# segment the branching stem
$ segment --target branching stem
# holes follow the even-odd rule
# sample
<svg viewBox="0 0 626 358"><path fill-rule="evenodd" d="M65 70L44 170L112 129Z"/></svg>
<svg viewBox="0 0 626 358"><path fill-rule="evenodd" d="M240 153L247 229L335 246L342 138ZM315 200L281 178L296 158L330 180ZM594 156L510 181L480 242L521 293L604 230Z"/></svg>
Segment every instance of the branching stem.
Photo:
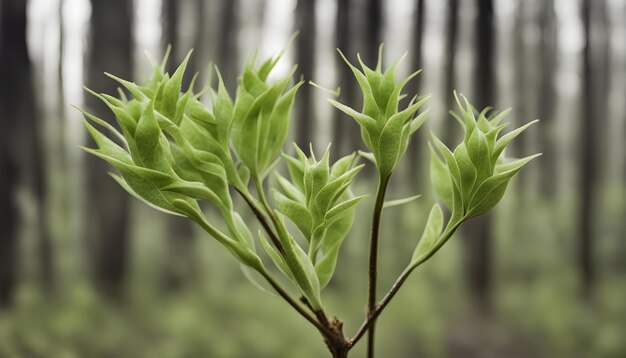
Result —
<svg viewBox="0 0 626 358"><path fill-rule="evenodd" d="M267 271L258 271L268 282L281 297L286 301L301 315L308 321L316 327L325 338L333 336L332 334L326 325L322 324L312 316L303 308L275 281Z"/></svg>
<svg viewBox="0 0 626 358"><path fill-rule="evenodd" d="M434 255L450 238L465 219L464 217L461 220L448 226L437 241L437 243L429 253L417 262L405 269L396 280L390 289L375 307L364 321L353 338L349 342L349 348L353 347L362 337L367 332L369 332L368 339L374 326L376 318L381 314L384 309L390 302L413 271L415 269Z"/></svg>

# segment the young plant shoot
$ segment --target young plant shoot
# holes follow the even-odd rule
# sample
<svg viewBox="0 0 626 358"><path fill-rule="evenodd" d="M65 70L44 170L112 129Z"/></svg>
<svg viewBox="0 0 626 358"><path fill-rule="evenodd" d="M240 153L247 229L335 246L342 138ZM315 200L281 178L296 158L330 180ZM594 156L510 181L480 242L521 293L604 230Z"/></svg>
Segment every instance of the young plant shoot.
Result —
<svg viewBox="0 0 626 358"><path fill-rule="evenodd" d="M217 66L211 67L217 81L214 89L209 81L210 107L201 101L204 91L194 92L195 76L188 88L180 88L190 54L172 75L164 71L167 55L161 65L155 65L151 78L141 85L106 74L123 87L118 96L89 92L104 102L114 114L117 127L81 109L85 125L98 147L83 149L108 162L118 172L111 175L129 194L158 210L191 219L220 243L249 272L256 272L284 300L319 331L333 357L347 357L349 351L368 332L368 357L374 357L374 321L387 306L414 269L433 256L465 221L488 212L501 200L511 178L536 155L520 159L509 159L504 156L504 148L533 122L502 135L507 123L501 123L509 111L496 113L487 109L477 112L464 96L456 97L459 113L453 115L465 132L463 141L452 150L433 135L430 144L432 185L450 215L445 215L439 204L433 205L411 260L385 296L376 298L378 237L384 206L386 188L392 174L405 153L410 139L426 120L428 111L419 111L429 97L416 95L402 106L403 88L419 71L398 81L395 71L402 58L383 71L382 46L377 65L372 69L359 60L360 69L344 59L356 78L363 95L363 108L359 111L333 100L331 104L354 119L360 127L363 142L369 151L332 160L330 144L322 155L294 146L294 156L283 153L289 130L291 112L298 89L303 83L292 80L295 68L282 78L272 81L267 79L281 56L276 56L259 63L253 58L244 66L234 98L228 93ZM340 318L329 319L323 303L323 290L332 279L340 249L352 226L356 207L365 196L355 196L349 187L364 165L358 160L366 157L375 166L378 178L369 242L369 284L367 313L358 331L352 336L345 336ZM210 222L203 212L201 202L213 204L223 218L220 225ZM251 211L262 229L255 235L241 216ZM239 195L248 208L236 208L231 195ZM283 275L294 287L285 289L275 275Z"/></svg>

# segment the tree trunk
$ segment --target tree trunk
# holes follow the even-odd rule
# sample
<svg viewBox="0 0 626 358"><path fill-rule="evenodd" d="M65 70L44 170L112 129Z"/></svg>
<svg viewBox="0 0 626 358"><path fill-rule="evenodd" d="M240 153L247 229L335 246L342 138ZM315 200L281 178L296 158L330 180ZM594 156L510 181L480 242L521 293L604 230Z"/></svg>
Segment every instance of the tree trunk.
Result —
<svg viewBox="0 0 626 358"><path fill-rule="evenodd" d="M411 71L415 71L422 68L423 60L422 51L423 41L425 0L416 0L415 7L415 16L413 36L413 54L411 66ZM409 172L406 176L408 180L408 184L412 186L416 174L420 171L421 157L421 151L423 147L423 132L419 131L413 135L413 138L409 144L409 149L407 150L409 159ZM419 75L413 79L414 82L412 86L414 90L411 96L414 94L420 94L421 86L421 75Z"/></svg>
<svg viewBox="0 0 626 358"><path fill-rule="evenodd" d="M361 139L358 127L351 118L339 111L335 109L333 121L333 138L332 142L337 155L344 155L354 150ZM353 16L350 5L350 0L337 0L336 29L336 47L343 52L349 60L353 60L352 52L351 31ZM337 80L338 85L341 89L340 101L352 107L356 106L355 83L356 79L353 77L352 73L341 57L337 54L336 59Z"/></svg>
<svg viewBox="0 0 626 358"><path fill-rule="evenodd" d="M556 165L555 161L556 145L554 145L554 137L550 135L552 123L554 123L556 95L555 80L557 53L557 33L555 17L554 0L544 0L540 16L540 27L542 43L540 49L540 54L541 72L538 105L538 116L542 121L543 128L540 132L540 140L543 156L540 162L541 167L540 188L544 196L552 196L555 188L554 183L555 171Z"/></svg>
<svg viewBox="0 0 626 358"><path fill-rule="evenodd" d="M315 6L316 2L313 0L299 0L296 9L296 30L300 31L296 45L296 63L298 63L299 73L297 77L303 76L305 81L312 80L315 67L315 42L316 38L315 33L316 29L315 22ZM302 148L306 148L314 137L315 123L315 107L313 101L311 90L311 86L305 85L300 88L298 101L296 105L297 114L296 119L296 143Z"/></svg>
<svg viewBox="0 0 626 358"><path fill-rule="evenodd" d="M456 105L453 93L455 89L456 79L455 73L456 57L456 49L458 40L458 16L459 0L449 0L448 3L446 26L447 29L445 43L445 50L444 95L448 110L452 110L456 111ZM447 145L451 145L455 144L459 131L458 125L454 119L451 118L447 111L444 115L444 136L443 140Z"/></svg>
<svg viewBox="0 0 626 358"><path fill-rule="evenodd" d="M583 78L581 98L581 123L580 138L581 152L580 181L580 193L581 197L579 215L579 264L581 272L583 296L589 296L594 278L594 268L592 260L593 252L592 238L593 232L593 201L596 176L595 172L597 168L595 164L596 152L596 128L594 124L594 104L591 37L591 0L583 0L581 13L584 29L584 43L582 67Z"/></svg>
<svg viewBox="0 0 626 358"><path fill-rule="evenodd" d="M33 100L34 92L32 70L27 48L26 30L27 18L27 2L23 0L5 0L0 3L0 68L0 133L0 201L0 306L10 306L17 281L18 257L18 225L21 219L16 195L22 184L32 196L38 209L37 222L38 228L37 241L41 261L40 266L50 269L51 249L50 238L47 232L43 214L45 206L45 173L41 147L40 126L36 118L36 107Z"/></svg>
<svg viewBox="0 0 626 358"><path fill-rule="evenodd" d="M95 276L98 287L109 297L116 297L121 294L127 267L129 202L127 193L104 173L112 169L98 158L88 158L88 190L89 210L86 236L91 243ZM96 92L103 92L114 95L119 85L102 74L106 71L125 79L132 79L131 42L132 37L131 24L132 14L131 9L132 3L125 0L92 0L91 33L91 49L89 61L88 86ZM114 116L101 101L92 96L88 96L88 106L94 113L110 123L114 123Z"/></svg>
<svg viewBox="0 0 626 358"><path fill-rule="evenodd" d="M162 6L163 36L166 46L171 46L171 51L165 69L171 74L175 71L179 63L178 38L178 7L179 1L175 0L163 0Z"/></svg>
<svg viewBox="0 0 626 358"><path fill-rule="evenodd" d="M240 2L239 0L222 0L221 14L220 33L217 58L217 63L223 76L226 87L231 94L235 93L235 89L237 84L237 80L239 64L237 30L239 27L239 18L237 14Z"/></svg>
<svg viewBox="0 0 626 358"><path fill-rule="evenodd" d="M378 50L382 40L381 34L383 7L382 0L366 0L366 8L365 21L363 30L364 40L364 47L362 55L363 60L369 67L375 67L378 56Z"/></svg>
<svg viewBox="0 0 626 358"><path fill-rule="evenodd" d="M513 60L514 84L515 104L514 115L520 126L529 116L527 108L529 102L527 98L530 92L529 79L529 73L527 72L526 61L527 56L525 56L527 49L523 36L525 30L526 14L526 9L527 5L525 1L519 1L516 7L515 20L513 32ZM515 154L518 158L523 156L526 140L525 136L518 136L512 146ZM517 176L517 182L524 183L526 179L526 171L521 171Z"/></svg>
<svg viewBox="0 0 626 358"><path fill-rule="evenodd" d="M473 298L478 308L486 312L490 310L491 298L491 255L492 233L491 216L487 215L474 219L466 224L464 232L468 235L465 241L467 245L467 269L468 281ZM494 85L494 59L493 40L494 36L493 19L493 5L492 0L478 0L478 17L476 21L476 63L474 82L476 86L474 90L474 103L478 111L489 105L494 99L493 89Z"/></svg>

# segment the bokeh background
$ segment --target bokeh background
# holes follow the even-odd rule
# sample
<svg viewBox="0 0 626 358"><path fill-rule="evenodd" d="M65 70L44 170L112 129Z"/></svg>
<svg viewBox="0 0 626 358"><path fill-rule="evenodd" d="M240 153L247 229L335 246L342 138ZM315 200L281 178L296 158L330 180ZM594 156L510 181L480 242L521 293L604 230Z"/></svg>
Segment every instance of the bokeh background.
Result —
<svg viewBox="0 0 626 358"><path fill-rule="evenodd" d="M151 67L149 57L159 60L171 42L173 68L194 47L191 65L205 81L209 60L219 65L232 94L241 65L257 51L262 58L283 50L291 33L300 32L275 71L283 73L299 62L298 74L329 88L341 87L341 100L358 107L361 100L353 78L334 50L341 48L352 61L358 51L371 66L382 41L387 65L407 51L401 75L423 67L423 73L409 85L411 92L432 93L430 121L417 135L391 183L390 198L422 193L420 200L385 212L381 245L381 295L403 269L420 235L428 209L436 199L429 182L426 140L431 130L451 144L459 139L460 129L450 115L453 88L465 94L477 107L514 108L510 118L517 125L541 118L513 147L509 155L545 154L522 171L495 212L458 233L429 263L417 270L379 321L377 347L380 357L625 357L626 349L626 0L0 0L0 357L326 357L326 352L318 333L281 301L253 288L224 249L188 222L159 213L132 199L105 174L110 169L77 148L89 143L79 114L70 104L90 109L111 121L114 117L81 88L114 94L117 86L103 72L138 81L148 78ZM344 318L346 334L352 335L362 320L365 304L370 200L360 207L357 220L341 254L336 275L324 297L329 312ZM304 85L297 98L292 125L292 140L322 148L332 141L335 157L361 147L357 126L326 103L329 93ZM355 192L374 191L374 178L366 174L359 177ZM353 356L364 356L364 347L356 347Z"/></svg>

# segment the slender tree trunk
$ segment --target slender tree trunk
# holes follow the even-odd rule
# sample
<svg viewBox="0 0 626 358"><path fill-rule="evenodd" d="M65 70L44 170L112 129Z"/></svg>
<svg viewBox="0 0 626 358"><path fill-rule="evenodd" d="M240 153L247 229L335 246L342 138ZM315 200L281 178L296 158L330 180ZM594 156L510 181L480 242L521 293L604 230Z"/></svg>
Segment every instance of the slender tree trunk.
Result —
<svg viewBox="0 0 626 358"><path fill-rule="evenodd" d="M315 45L316 37L315 33L316 29L315 22L316 15L315 8L316 2L313 0L299 0L296 9L296 28L300 33L297 39L296 56L299 72L298 77L303 76L305 80L312 80L315 67ZM315 108L311 91L311 86L305 85L299 91L299 102L295 104L297 105L296 128L296 142L302 148L306 147L314 137L315 123Z"/></svg>
<svg viewBox="0 0 626 358"><path fill-rule="evenodd" d="M171 46L171 50L168 61L165 68L167 72L172 73L175 71L180 59L179 60L178 45L178 31L179 1L175 0L163 0L162 6L163 30L163 37L166 46Z"/></svg>
<svg viewBox="0 0 626 358"><path fill-rule="evenodd" d="M343 155L355 149L360 137L358 127L353 123L351 118L339 111L335 109L333 121L333 145L338 155ZM351 40L351 31L353 15L350 5L350 0L337 0L336 29L336 46L340 50L351 60L353 50ZM341 101L352 107L356 105L355 84L355 80L350 70L338 54L336 57L337 80L338 84L341 89Z"/></svg>
<svg viewBox="0 0 626 358"><path fill-rule="evenodd" d="M207 10L208 8L205 0L195 0L196 27L194 37L194 54L189 68L200 73L198 81L200 83L204 82L200 80L203 78L203 72L207 71L207 64L209 63L207 49L209 39L205 37L209 21L207 15ZM197 85L197 88L202 87Z"/></svg>
<svg viewBox="0 0 626 358"><path fill-rule="evenodd" d="M376 63L378 55L378 50L382 40L381 32L382 28L382 24L383 4L382 0L366 0L365 8L366 12L365 17L365 21L363 31L365 41L362 56L365 63L370 67L374 67Z"/></svg>
<svg viewBox="0 0 626 358"><path fill-rule="evenodd" d="M230 93L234 93L236 87L239 63L237 31L239 27L239 18L237 14L240 4L240 0L222 0L221 15L219 44L218 46L217 63L224 78L225 85Z"/></svg>
<svg viewBox="0 0 626 358"><path fill-rule="evenodd" d="M422 50L423 44L424 20L425 0L416 0L415 5L415 16L413 36L413 54L411 66L411 71L415 71L422 68L423 61ZM414 134L414 139L410 142L408 151L409 155L409 172L406 176L410 186L415 177L415 174L419 172L421 161L421 152L423 141L419 140L423 132L419 131ZM413 81L414 94L420 94L421 88L421 75L418 75Z"/></svg>
<svg viewBox="0 0 626 358"><path fill-rule="evenodd" d="M529 80L529 73L528 73L525 59L527 58L526 53L528 49L524 40L523 35L525 31L526 13L527 3L524 1L519 1L517 5L513 33L513 67L514 75L515 109L515 116L521 125L528 117L528 96L530 91ZM519 158L523 155L526 142L526 136L519 136L513 144L515 153ZM517 181L521 183L525 182L527 172L521 171L517 176Z"/></svg>
<svg viewBox="0 0 626 358"><path fill-rule="evenodd" d="M478 307L486 312L490 309L491 299L490 294L492 284L491 275L491 246L492 242L491 215L486 215L472 220L465 226L467 249L468 266L467 270L468 280L473 297ZM493 5L492 0L477 0L478 8L478 17L476 21L476 62L474 82L476 86L474 90L474 104L479 111L494 101L494 42Z"/></svg>
<svg viewBox="0 0 626 358"><path fill-rule="evenodd" d="M579 215L579 263L581 272L583 296L588 296L591 291L594 278L593 251L592 239L593 231L593 218L594 206L593 197L596 180L596 173L597 168L595 164L596 152L596 128L594 124L594 103L592 63L591 34L591 0L584 0L582 4L581 13L584 29L584 42L582 67L583 80L581 98L581 115L582 113L580 136L581 154L580 191L581 197Z"/></svg>
<svg viewBox="0 0 626 358"><path fill-rule="evenodd" d="M554 0L544 0L541 11L540 18L541 45L540 50L541 73L538 104L538 118L542 119L541 143L543 155L540 162L541 167L540 186L543 195L552 195L554 190L555 164L555 156L556 146L553 145L554 139L551 135L551 126L554 121L556 96L555 81L557 46L557 38L554 3Z"/></svg>
<svg viewBox="0 0 626 358"><path fill-rule="evenodd" d="M594 190L599 189L607 180L607 155L599 155L599 153L605 153L610 149L608 140L598 140L601 138L607 138L608 134L605 129L609 127L609 91L611 83L610 28L610 23L607 0L594 0L591 11L593 32L592 37L593 40L591 45L593 77L592 75L593 94L590 98L594 101L593 116L593 123L596 135L595 142L595 155L594 160L597 166ZM603 195L599 191L598 195Z"/></svg>
<svg viewBox="0 0 626 358"><path fill-rule="evenodd" d="M444 99L445 97L448 110L455 110L456 106L453 94L456 82L455 70L456 60L456 51L458 39L458 16L459 0L449 0L448 5L446 22L447 24L447 29L445 43L445 60ZM459 132L457 123L450 117L448 113L445 113L443 122L444 124L444 143L450 145L456 142L456 138Z"/></svg>
<svg viewBox="0 0 626 358"><path fill-rule="evenodd" d="M37 110L33 99L34 93L32 69L27 49L26 29L27 19L27 2L23 0L5 0L0 3L0 92L0 185L2 189L0 193L0 305L5 306L10 305L17 280L18 258L18 226L21 218L15 195L23 184L33 198L38 209L37 218L37 237L42 269L50 264L51 248L43 214L45 206L45 172L41 149L42 143L40 125L36 118ZM45 276L39 279L47 280Z"/></svg>
<svg viewBox="0 0 626 358"><path fill-rule="evenodd" d="M92 242L94 271L99 288L110 297L117 297L122 293L123 283L127 269L129 197L112 179L103 174L111 169L104 162L95 158L88 158L88 195L89 205L87 239ZM93 91L115 94L118 84L102 74L106 71L126 79L132 78L131 44L132 35L131 26L131 2L124 0L92 0L91 33L91 43L88 78L88 85ZM94 113L110 123L114 123L114 116L101 101L92 96L88 96L88 106Z"/></svg>
<svg viewBox="0 0 626 358"><path fill-rule="evenodd" d="M19 167L20 157L17 137L22 135L20 121L14 119L28 116L28 107L20 106L20 101L24 98L16 89L26 92L30 90L19 84L25 84L30 81L15 81L23 76L19 73L29 74L29 68L24 68L24 64L28 64L25 43L26 4L18 0L0 2L0 69L11 69L11 71L0 70L0 184L2 188L0 192L0 305L7 306L11 304L17 279L17 251L18 239L17 235L18 223L21 218L19 209L15 195L19 186ZM20 87L14 89L15 84Z"/></svg>

